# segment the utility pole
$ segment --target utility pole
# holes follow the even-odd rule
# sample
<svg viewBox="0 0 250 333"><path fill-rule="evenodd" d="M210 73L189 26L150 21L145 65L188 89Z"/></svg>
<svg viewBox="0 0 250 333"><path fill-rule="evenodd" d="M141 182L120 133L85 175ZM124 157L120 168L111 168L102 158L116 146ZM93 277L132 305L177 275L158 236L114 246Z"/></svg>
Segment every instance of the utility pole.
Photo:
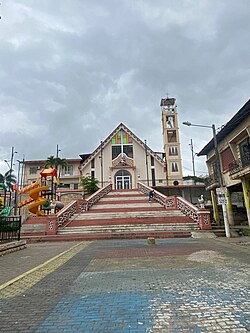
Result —
<svg viewBox="0 0 250 333"><path fill-rule="evenodd" d="M101 185L103 188L103 141L101 141L101 154L100 158L101 166Z"/></svg>
<svg viewBox="0 0 250 333"><path fill-rule="evenodd" d="M17 215L17 209L18 201L17 203L18 196L18 192L20 189L20 184L19 186L20 180L20 167L21 163L23 163L22 161L18 160L17 159L18 165L18 172L17 183L17 187L15 193L15 200L14 211L14 215Z"/></svg>
<svg viewBox="0 0 250 333"><path fill-rule="evenodd" d="M10 179L11 180L13 168L14 160L14 154L18 152L14 151L14 147L12 145L11 152L11 158L10 171L9 175ZM10 191L9 200L9 205L11 208L12 198L12 191Z"/></svg>
<svg viewBox="0 0 250 333"><path fill-rule="evenodd" d="M146 168L147 182L148 187L149 185L149 176L148 165L148 161L147 146L147 142L145 139L144 143L145 141L145 150L146 164Z"/></svg>
<svg viewBox="0 0 250 333"><path fill-rule="evenodd" d="M57 180L59 184L58 186L60 185L59 174L58 165L59 153L61 150L60 151L59 146L57 143L56 150L56 156L55 167L57 174ZM55 188L54 186L55 190L54 198L56 201L57 196L56 198L57 194L57 184L55 184ZM53 191L53 180L52 182L52 193ZM52 201L53 199L53 193L52 195Z"/></svg>
<svg viewBox="0 0 250 333"><path fill-rule="evenodd" d="M207 125L202 125L192 124L192 123L188 121L184 121L186 122L183 122L183 125L189 126L193 126L198 127L208 128L212 129L213 135L213 139L215 155L216 168L216 172L219 179L219 185L222 191L223 189L224 191L223 184L223 178L221 170L220 157L218 147L216 132L215 126L213 123L211 126ZM227 213L226 207L226 203L222 203L222 208L224 224L225 229L226 237L231 237L230 230Z"/></svg>
<svg viewBox="0 0 250 333"><path fill-rule="evenodd" d="M215 125L213 123L212 126L214 143L215 154L216 164L216 171L219 178L219 184L222 189L223 186L223 179L221 170L220 159L218 148L216 133ZM226 204L223 203L222 205L222 209L224 222L226 237L231 237L229 223L227 213Z"/></svg>
<svg viewBox="0 0 250 333"><path fill-rule="evenodd" d="M194 157L193 142L191 138L190 149L191 147L192 161L193 174L194 178L196 176L195 173L195 168Z"/></svg>

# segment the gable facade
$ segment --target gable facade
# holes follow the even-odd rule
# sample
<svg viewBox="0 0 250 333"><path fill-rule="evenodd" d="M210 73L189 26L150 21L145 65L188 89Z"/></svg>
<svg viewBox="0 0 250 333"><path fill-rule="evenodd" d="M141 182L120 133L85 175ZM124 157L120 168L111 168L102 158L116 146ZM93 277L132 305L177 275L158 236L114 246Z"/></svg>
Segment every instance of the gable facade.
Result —
<svg viewBox="0 0 250 333"><path fill-rule="evenodd" d="M82 161L80 169L81 175L94 177L99 180L101 187L111 182L114 189L131 189L137 187L137 182L140 181L150 186L157 186L166 185L166 179L165 164L162 158L148 147L146 143L141 140L124 125L121 123L97 148L92 154Z"/></svg>

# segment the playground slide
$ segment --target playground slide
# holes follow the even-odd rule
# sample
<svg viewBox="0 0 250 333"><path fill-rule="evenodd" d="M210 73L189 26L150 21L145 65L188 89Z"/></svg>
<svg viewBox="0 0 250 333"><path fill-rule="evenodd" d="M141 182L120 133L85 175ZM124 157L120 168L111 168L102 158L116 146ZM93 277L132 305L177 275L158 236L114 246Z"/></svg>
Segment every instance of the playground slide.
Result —
<svg viewBox="0 0 250 333"><path fill-rule="evenodd" d="M23 188L23 189L17 192L20 194L25 193L33 189L38 187L40 184L40 179L37 180L37 181Z"/></svg>
<svg viewBox="0 0 250 333"><path fill-rule="evenodd" d="M40 196L39 195L41 191L45 191L49 188L47 184L46 186L44 186L33 189L29 192L29 196L34 200L28 207L29 211L32 213L38 215L36 216L40 216L45 214L43 212L39 210L39 206L41 206L45 204L47 200L47 199Z"/></svg>
<svg viewBox="0 0 250 333"><path fill-rule="evenodd" d="M18 204L18 208L20 208L34 201L32 198L28 198L30 199L27 199L23 201Z"/></svg>

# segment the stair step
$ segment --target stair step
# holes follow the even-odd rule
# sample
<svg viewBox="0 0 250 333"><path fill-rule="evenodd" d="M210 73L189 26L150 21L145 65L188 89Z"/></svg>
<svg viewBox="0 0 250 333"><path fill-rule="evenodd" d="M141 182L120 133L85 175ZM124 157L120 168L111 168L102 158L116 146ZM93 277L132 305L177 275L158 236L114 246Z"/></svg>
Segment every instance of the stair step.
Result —
<svg viewBox="0 0 250 333"><path fill-rule="evenodd" d="M197 230L199 229L196 223L193 223L193 225L180 224L178 225L173 224L169 225L161 224L155 224L149 225L145 224L135 225L109 225L104 227L102 226L94 226L88 227L90 226L80 227L68 227L64 229L59 231L58 234L62 235L63 234L75 234L98 233L124 233L153 232L176 231L186 231Z"/></svg>
<svg viewBox="0 0 250 333"><path fill-rule="evenodd" d="M136 201L140 202L149 201L145 197L144 195L124 196L111 195L109 196L110 197L106 196L98 201L98 203L111 202L117 202L130 201L134 202Z"/></svg>
<svg viewBox="0 0 250 333"><path fill-rule="evenodd" d="M199 229L198 224L178 210L166 210L161 204L154 200L149 202L147 195L141 193L137 190L115 190L107 194L87 211L75 215L65 224L63 228L59 228L57 236L46 236L46 240L86 240L120 238L145 238L149 237L162 238L187 237L191 237L191 232ZM30 236L34 230L27 230L26 235L27 239L36 239L42 240L45 235L35 233L33 238Z"/></svg>
<svg viewBox="0 0 250 333"><path fill-rule="evenodd" d="M104 208L107 209L111 209L116 208L114 209L121 208L129 208L129 209L145 207L148 208L163 208L159 203L155 202L149 202L145 201L147 202L143 202L133 203L135 202L125 203L118 202L110 203L110 202L103 204L104 203L100 204L100 203L93 206L92 206L90 210L96 210Z"/></svg>
<svg viewBox="0 0 250 333"><path fill-rule="evenodd" d="M122 224L120 225L129 224L142 224L140 223L147 224L157 224L161 223L168 224L174 223L179 225L180 223L184 223L188 225L189 225L195 222L194 221L187 217L174 217L174 218L170 216L171 217L155 217L133 218L117 218L95 219L76 219L71 221L66 225L70 227L92 225L109 225Z"/></svg>
<svg viewBox="0 0 250 333"><path fill-rule="evenodd" d="M53 241L51 242L60 241L77 241L84 240L88 241L104 239L144 239L149 237L162 238L187 238L191 237L191 232L187 231L180 232L176 231L170 232L166 231L164 232L146 232L136 233L104 234L75 234L57 235L35 236L27 236L22 238L27 240L27 242L46 241Z"/></svg>
<svg viewBox="0 0 250 333"><path fill-rule="evenodd" d="M91 213L90 211L86 212L73 216L71 220L102 219L124 218L137 218L141 219L151 217L151 218L162 217L187 217L184 215L179 211L174 211L170 212L165 210L163 211L138 211L116 212L112 211L102 212L97 212L99 213L92 211Z"/></svg>

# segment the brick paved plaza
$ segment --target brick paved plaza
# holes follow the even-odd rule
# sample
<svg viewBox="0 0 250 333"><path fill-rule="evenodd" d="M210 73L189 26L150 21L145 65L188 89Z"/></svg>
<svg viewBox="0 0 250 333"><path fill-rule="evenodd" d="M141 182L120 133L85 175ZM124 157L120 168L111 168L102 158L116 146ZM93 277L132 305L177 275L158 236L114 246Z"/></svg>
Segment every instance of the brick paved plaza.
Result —
<svg viewBox="0 0 250 333"><path fill-rule="evenodd" d="M213 332L250 332L250 247L237 245L218 239L156 239L156 245L148 245L146 240L109 240L88 242L44 243L30 244L27 249L0 257L0 332L36 332L40 333L53 332L95 332L129 332L133 333L152 332L188 333Z"/></svg>

